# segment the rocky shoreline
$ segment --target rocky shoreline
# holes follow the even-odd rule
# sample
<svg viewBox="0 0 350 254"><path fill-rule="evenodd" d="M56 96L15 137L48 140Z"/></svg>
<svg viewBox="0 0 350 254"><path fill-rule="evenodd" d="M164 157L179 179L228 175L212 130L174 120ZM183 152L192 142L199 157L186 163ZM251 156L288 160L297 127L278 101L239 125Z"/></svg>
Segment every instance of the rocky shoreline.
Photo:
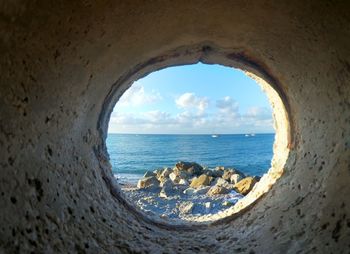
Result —
<svg viewBox="0 0 350 254"><path fill-rule="evenodd" d="M143 211L151 215L158 215L164 219L194 220L195 217L206 215L213 215L225 210L232 206L251 191L260 178L256 176L255 177L247 176L241 172L233 168L227 168L219 166L214 169L205 168L194 162L186 162L180 161L172 168L165 168L152 171L147 171L142 178L138 181L137 186L129 185L122 185L122 189L127 197L137 205Z"/></svg>

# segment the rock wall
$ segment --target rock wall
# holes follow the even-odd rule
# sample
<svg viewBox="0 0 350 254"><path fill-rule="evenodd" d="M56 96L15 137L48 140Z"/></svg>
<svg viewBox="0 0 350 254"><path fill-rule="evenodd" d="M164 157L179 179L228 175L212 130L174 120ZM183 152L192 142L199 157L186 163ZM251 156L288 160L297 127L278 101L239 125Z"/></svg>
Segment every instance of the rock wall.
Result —
<svg viewBox="0 0 350 254"><path fill-rule="evenodd" d="M346 1L114 1L41 1L27 2L18 0L0 3L0 73L0 166L0 253L11 253L231 253L347 253L350 247L350 83L350 21L348 17L350 6ZM282 176L267 194L251 207L239 215L207 226L165 225L144 217L122 198L117 187L113 184L104 145L105 129L112 105L133 80L153 70L167 66L198 62L216 62L216 55L226 56L238 66L270 79L287 106L291 128L289 144L290 153Z"/></svg>

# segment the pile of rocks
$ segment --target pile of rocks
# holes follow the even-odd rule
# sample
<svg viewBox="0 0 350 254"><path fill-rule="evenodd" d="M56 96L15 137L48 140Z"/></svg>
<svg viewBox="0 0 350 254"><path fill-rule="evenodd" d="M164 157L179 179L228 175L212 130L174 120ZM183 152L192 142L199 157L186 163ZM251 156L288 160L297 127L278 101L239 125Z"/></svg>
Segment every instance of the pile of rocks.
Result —
<svg viewBox="0 0 350 254"><path fill-rule="evenodd" d="M256 177L248 177L238 170L231 168L217 167L214 169L207 169L196 163L192 162L184 162L180 161L172 168L165 168L146 172L143 177L138 182L136 187L129 184L121 185L127 197L137 205L142 210L147 213L154 215L158 215L165 219L175 219L197 221L201 221L204 216L210 216L225 210L236 203L240 199L250 192L259 179Z"/></svg>
<svg viewBox="0 0 350 254"><path fill-rule="evenodd" d="M222 194L226 194L233 190L243 195L247 195L251 191L255 184L259 181L259 177L250 177L235 169L231 168L217 167L213 170L207 169L194 162L186 162L180 161L172 168L159 169L152 172L151 171L147 171L142 179L139 180L137 184L137 188L142 189L160 189L159 196L163 198L168 198L181 192L187 195L198 194L205 194L209 196L213 196Z"/></svg>

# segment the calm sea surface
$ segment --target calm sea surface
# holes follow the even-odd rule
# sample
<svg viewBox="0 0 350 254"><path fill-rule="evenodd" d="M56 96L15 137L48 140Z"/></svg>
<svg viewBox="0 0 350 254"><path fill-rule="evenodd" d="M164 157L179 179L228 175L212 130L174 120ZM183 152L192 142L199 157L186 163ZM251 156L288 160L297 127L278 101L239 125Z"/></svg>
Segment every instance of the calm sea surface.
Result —
<svg viewBox="0 0 350 254"><path fill-rule="evenodd" d="M181 161L193 161L210 168L218 166L233 167L249 175L262 175L269 169L273 153L274 134L256 134L255 136L235 135L219 135L216 139L209 135L146 135L124 134L109 134L106 141L112 167L113 173L123 181L128 182L134 182L148 170L152 170L165 167L173 167L176 162Z"/></svg>

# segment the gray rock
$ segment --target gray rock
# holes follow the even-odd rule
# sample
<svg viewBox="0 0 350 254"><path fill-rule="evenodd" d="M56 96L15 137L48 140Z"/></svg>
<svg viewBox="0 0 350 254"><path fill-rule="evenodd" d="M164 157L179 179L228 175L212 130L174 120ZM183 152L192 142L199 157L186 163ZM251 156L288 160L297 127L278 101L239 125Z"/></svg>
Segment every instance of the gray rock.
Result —
<svg viewBox="0 0 350 254"><path fill-rule="evenodd" d="M208 169L204 169L202 172L202 174L208 175L209 176L213 176L213 171Z"/></svg>
<svg viewBox="0 0 350 254"><path fill-rule="evenodd" d="M223 186L229 183L225 180L223 178L219 177L220 178L217 178L213 181L211 185L213 185L211 186L215 185Z"/></svg>
<svg viewBox="0 0 350 254"><path fill-rule="evenodd" d="M239 174L232 174L230 178L230 182L233 184L235 184L239 182L239 181L243 179L243 177Z"/></svg>
<svg viewBox="0 0 350 254"><path fill-rule="evenodd" d="M203 195L207 193L211 187L209 186L204 186L200 188L195 190L194 193L194 194Z"/></svg>
<svg viewBox="0 0 350 254"><path fill-rule="evenodd" d="M165 187L166 186L173 187L174 185L174 183L169 179L165 180L165 181L160 183L160 187Z"/></svg>
<svg viewBox="0 0 350 254"><path fill-rule="evenodd" d="M182 171L175 167L173 170L173 173L181 179L187 179L192 175L186 171Z"/></svg>
<svg viewBox="0 0 350 254"><path fill-rule="evenodd" d="M243 179L236 184L235 185L235 191L243 195L247 195L253 188L257 182L258 182L256 178L251 177L247 177Z"/></svg>
<svg viewBox="0 0 350 254"><path fill-rule="evenodd" d="M201 186L206 186L210 185L210 183L212 179L213 178L207 175L203 174L198 177L199 178L194 178L191 183L190 186L193 188L199 188Z"/></svg>
<svg viewBox="0 0 350 254"><path fill-rule="evenodd" d="M221 194L228 194L229 192L229 190L224 187L220 186L216 186L218 185L211 187L207 193L208 196L213 196Z"/></svg>
<svg viewBox="0 0 350 254"><path fill-rule="evenodd" d="M238 174L242 177L240 178L245 178L245 175L241 172L239 170L232 168L226 168L228 169L224 169L224 174L223 172L222 178L228 181L230 181L231 176L235 174Z"/></svg>
<svg viewBox="0 0 350 254"><path fill-rule="evenodd" d="M231 169L226 169L225 168L224 173L222 177L222 179L227 180L225 181L230 181L231 176L236 173Z"/></svg>
<svg viewBox="0 0 350 254"><path fill-rule="evenodd" d="M145 178L154 176L158 175L155 173L150 171L146 171L146 172L143 177Z"/></svg>
<svg viewBox="0 0 350 254"><path fill-rule="evenodd" d="M171 180L172 181L175 183L178 183L180 179L176 174L177 173L174 172L170 173L169 177Z"/></svg>
<svg viewBox="0 0 350 254"><path fill-rule="evenodd" d="M137 184L137 187L140 189L154 187L159 187L159 182L155 176L150 176L152 177L148 177L140 179Z"/></svg>
<svg viewBox="0 0 350 254"><path fill-rule="evenodd" d="M189 185L189 182L185 179L180 179L179 182L180 185L187 185L185 186Z"/></svg>
<svg viewBox="0 0 350 254"><path fill-rule="evenodd" d="M195 175L198 176L202 174L203 167L200 165L194 162L185 162L181 161L177 163L176 163L175 167L179 170L181 171L185 171L191 175Z"/></svg>
<svg viewBox="0 0 350 254"><path fill-rule="evenodd" d="M212 176L215 177L222 177L224 173L224 171L223 170L219 170L215 169L216 170L212 170Z"/></svg>
<svg viewBox="0 0 350 254"><path fill-rule="evenodd" d="M170 177L168 176L174 171L170 168L166 168L162 171L161 176L166 178Z"/></svg>
<svg viewBox="0 0 350 254"><path fill-rule="evenodd" d="M161 175L158 177L157 178L158 180L161 184L167 181L168 179L169 181L169 178Z"/></svg>
<svg viewBox="0 0 350 254"><path fill-rule="evenodd" d="M174 195L174 193L173 189L165 186L165 187L162 188L159 194L159 197L164 198L168 198L173 195Z"/></svg>

